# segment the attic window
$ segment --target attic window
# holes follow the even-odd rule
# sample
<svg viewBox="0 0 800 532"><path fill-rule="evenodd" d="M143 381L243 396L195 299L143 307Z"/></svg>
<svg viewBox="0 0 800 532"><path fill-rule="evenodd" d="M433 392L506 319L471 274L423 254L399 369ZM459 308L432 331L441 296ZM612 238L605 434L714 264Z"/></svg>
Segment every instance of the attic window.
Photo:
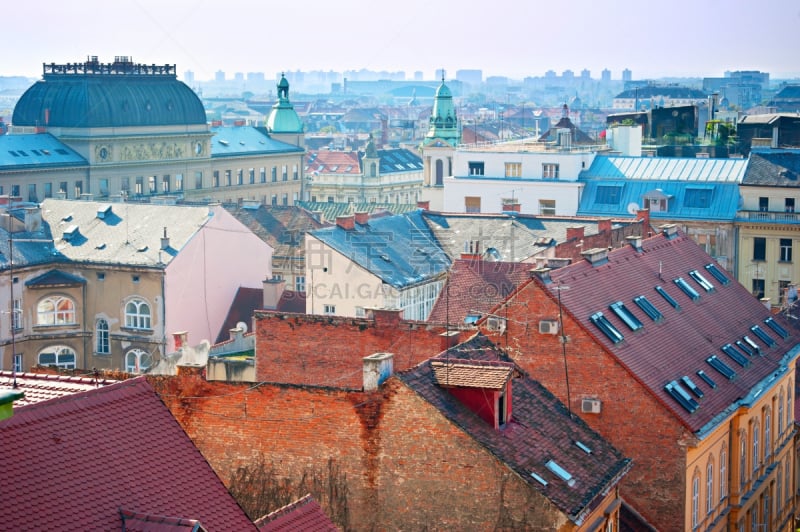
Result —
<svg viewBox="0 0 800 532"><path fill-rule="evenodd" d="M643 311L654 321L659 321L663 319L663 315L655 307L645 296L638 296L633 300L636 305Z"/></svg>
<svg viewBox="0 0 800 532"><path fill-rule="evenodd" d="M545 464L548 469L557 476L563 480L571 487L575 485L575 481L571 474L563 468L552 459Z"/></svg>
<svg viewBox="0 0 800 532"><path fill-rule="evenodd" d="M729 380L735 379L736 372L729 366L715 355L713 355L705 360L710 365L721 374Z"/></svg>
<svg viewBox="0 0 800 532"><path fill-rule="evenodd" d="M716 387L716 384L711 377L706 374L703 370L697 370L697 375L709 386L713 389L717 388Z"/></svg>
<svg viewBox="0 0 800 532"><path fill-rule="evenodd" d="M699 408L699 403L684 390L677 381L674 380L665 385L665 390L685 409L691 414Z"/></svg>
<svg viewBox="0 0 800 532"><path fill-rule="evenodd" d="M55 149L56 153L57 153L61 155L68 155L68 154L67 150L61 148L57 148Z"/></svg>
<svg viewBox="0 0 800 532"><path fill-rule="evenodd" d="M680 305L668 294L664 288L659 285L654 288L671 306L677 310L680 310Z"/></svg>
<svg viewBox="0 0 800 532"><path fill-rule="evenodd" d="M590 317L590 321L596 325L614 344L618 343L622 341L624 337L608 320L603 314L602 312L597 312Z"/></svg>
<svg viewBox="0 0 800 532"><path fill-rule="evenodd" d="M725 353L735 361L742 367L747 367L749 364L749 360L731 344L726 344L720 348Z"/></svg>
<svg viewBox="0 0 800 532"><path fill-rule="evenodd" d="M714 286L704 277L700 274L698 270L693 270L688 273L706 292L710 292L714 291Z"/></svg>
<svg viewBox="0 0 800 532"><path fill-rule="evenodd" d="M693 300L697 300L700 298L700 294L693 288L681 277L674 280L674 282L683 292Z"/></svg>
<svg viewBox="0 0 800 532"><path fill-rule="evenodd" d="M19 155L16 151L10 150L9 149L9 153L14 157L19 157Z"/></svg>
<svg viewBox="0 0 800 532"><path fill-rule="evenodd" d="M148 250L148 246L146 245L144 245L137 248L137 252L145 252Z"/></svg>
<svg viewBox="0 0 800 532"><path fill-rule="evenodd" d="M699 398L702 398L704 395L703 391L695 384L689 376L681 376L681 381L693 394Z"/></svg>
<svg viewBox="0 0 800 532"><path fill-rule="evenodd" d="M77 225L72 225L65 230L62 235L62 239L66 241L70 241L76 237L79 233L79 229Z"/></svg>
<svg viewBox="0 0 800 532"><path fill-rule="evenodd" d="M634 316L621 300L612 304L609 307L632 331L636 331L644 326L639 319Z"/></svg>
<svg viewBox="0 0 800 532"><path fill-rule="evenodd" d="M756 325L749 329L763 342L769 347L774 347L776 344L775 340L770 337L760 326Z"/></svg>
<svg viewBox="0 0 800 532"><path fill-rule="evenodd" d="M720 269L714 264L711 263L705 266L705 268L717 281L724 285L730 284L730 281Z"/></svg>
<svg viewBox="0 0 800 532"><path fill-rule="evenodd" d="M745 335L743 338L745 344L752 348L755 353L760 355L761 354L760 347L756 342L749 337L750 336Z"/></svg>
<svg viewBox="0 0 800 532"><path fill-rule="evenodd" d="M105 219L108 215L112 213L112 206L110 205L104 205L100 207L99 207L97 211L97 218L101 219Z"/></svg>
<svg viewBox="0 0 800 532"><path fill-rule="evenodd" d="M741 351L750 356L752 356L756 353L750 345L738 340L734 343Z"/></svg>
<svg viewBox="0 0 800 532"><path fill-rule="evenodd" d="M784 339L788 338L789 335L787 331L771 317L764 321L765 324L782 338Z"/></svg>
<svg viewBox="0 0 800 532"><path fill-rule="evenodd" d="M229 144L228 140L220 139L218 141L221 145L226 146L230 145Z"/></svg>

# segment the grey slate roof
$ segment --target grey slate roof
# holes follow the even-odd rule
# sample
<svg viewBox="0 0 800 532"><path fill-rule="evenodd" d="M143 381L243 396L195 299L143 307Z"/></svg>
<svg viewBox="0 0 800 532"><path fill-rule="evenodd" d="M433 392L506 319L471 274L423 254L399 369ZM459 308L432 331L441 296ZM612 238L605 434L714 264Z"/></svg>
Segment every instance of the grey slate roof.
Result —
<svg viewBox="0 0 800 532"><path fill-rule="evenodd" d="M89 164L83 157L48 133L39 134L22 134L0 135L0 171L35 168L40 169L51 167L65 167L84 166Z"/></svg>
<svg viewBox="0 0 800 532"><path fill-rule="evenodd" d="M76 285L82 285L86 283L86 280L80 277L57 269L53 269L38 276L26 282L25 285L29 287L46 287Z"/></svg>
<svg viewBox="0 0 800 532"><path fill-rule="evenodd" d="M377 154L380 159L379 168L381 174L387 174L404 172L419 171L423 170L423 162L421 157L406 149L378 149ZM363 152L359 152L358 160L362 161L364 154Z"/></svg>
<svg viewBox="0 0 800 532"><path fill-rule="evenodd" d="M213 135L211 142L211 157L251 156L265 154L301 152L305 151L300 147L276 140L270 137L264 128L256 128L248 126L238 126L234 127L214 127L209 129ZM261 179L257 174L256 179Z"/></svg>
<svg viewBox="0 0 800 532"><path fill-rule="evenodd" d="M355 224L354 230L346 230L337 226L312 231L310 234L348 258L386 283L398 289L409 287L436 278L450 267L450 261L438 245L433 234L423 218L420 210L395 216L371 218L367 225Z"/></svg>
<svg viewBox="0 0 800 532"><path fill-rule="evenodd" d="M202 227L212 215L208 207L173 206L129 203L108 203L85 201L46 199L42 204L42 218L52 233L57 251L69 260L105 264L121 264L156 267L166 265ZM161 250L161 240L165 227L169 241L169 248ZM77 228L77 233L72 238L64 239L64 232L71 228ZM109 209L103 218L98 217L98 210Z"/></svg>
<svg viewBox="0 0 800 532"><path fill-rule="evenodd" d="M499 431L484 421L436 382L433 363L477 361L500 363L513 363L512 359L484 336L479 335L414 368L397 374L398 378L437 409L448 419L519 475L531 488L539 492L575 522L592 509L597 502L631 467L631 461L590 428L577 416L570 416L565 406L546 389L517 367L514 371L522 377L512 379L511 421ZM551 472L545 465L551 459L569 473L575 482L571 485ZM547 482L546 487L533 477L532 472ZM591 453L582 450L575 442L581 442Z"/></svg>
<svg viewBox="0 0 800 532"><path fill-rule="evenodd" d="M751 151L748 166L741 185L766 186L796 188L800 187L800 150L768 150L760 151L756 149Z"/></svg>

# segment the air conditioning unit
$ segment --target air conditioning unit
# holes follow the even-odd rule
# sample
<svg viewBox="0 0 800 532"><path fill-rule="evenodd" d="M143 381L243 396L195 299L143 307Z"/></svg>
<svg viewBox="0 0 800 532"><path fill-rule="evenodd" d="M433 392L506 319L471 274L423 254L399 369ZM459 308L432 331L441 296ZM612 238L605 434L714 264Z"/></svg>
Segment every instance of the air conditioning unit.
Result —
<svg viewBox="0 0 800 532"><path fill-rule="evenodd" d="M554 320L543 320L539 322L539 332L542 334L549 334L553 335L558 334L559 328L558 321Z"/></svg>
<svg viewBox="0 0 800 532"><path fill-rule="evenodd" d="M487 317L486 327L490 331L502 333L506 330L506 319L494 316Z"/></svg>
<svg viewBox="0 0 800 532"><path fill-rule="evenodd" d="M583 399L581 405L581 411L584 413L588 413L599 414L601 411L601 401L598 399Z"/></svg>

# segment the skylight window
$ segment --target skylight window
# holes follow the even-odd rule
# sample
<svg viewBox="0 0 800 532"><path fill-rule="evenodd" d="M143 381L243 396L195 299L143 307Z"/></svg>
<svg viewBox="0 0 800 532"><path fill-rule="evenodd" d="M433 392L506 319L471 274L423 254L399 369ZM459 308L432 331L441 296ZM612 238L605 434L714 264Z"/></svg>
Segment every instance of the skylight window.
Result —
<svg viewBox="0 0 800 532"><path fill-rule="evenodd" d="M590 317L590 321L596 325L614 344L618 343L623 340L623 336L608 320L603 314L602 312L597 312Z"/></svg>
<svg viewBox="0 0 800 532"><path fill-rule="evenodd" d="M784 339L788 338L789 334L781 325L774 320L771 316L764 321L765 324L782 338Z"/></svg>
<svg viewBox="0 0 800 532"><path fill-rule="evenodd" d="M636 305L643 311L654 321L659 321L664 318L660 311L644 296L638 296L633 300Z"/></svg>
<svg viewBox="0 0 800 532"><path fill-rule="evenodd" d="M749 364L749 360L731 344L726 344L721 347L721 350L725 353L742 367L747 367Z"/></svg>
<svg viewBox="0 0 800 532"><path fill-rule="evenodd" d="M634 316L621 300L610 305L610 308L633 332L643 327L643 325L639 319Z"/></svg>
<svg viewBox="0 0 800 532"><path fill-rule="evenodd" d="M763 342L769 347L774 347L776 344L775 340L768 334L759 326L755 324L750 330Z"/></svg>
<svg viewBox="0 0 800 532"><path fill-rule="evenodd" d="M711 263L705 266L705 269L719 282L724 285L730 284L730 280L715 264Z"/></svg>
<svg viewBox="0 0 800 532"><path fill-rule="evenodd" d="M664 288L659 285L654 288L671 306L677 310L680 310L680 305L668 294Z"/></svg>
<svg viewBox="0 0 800 532"><path fill-rule="evenodd" d="M693 394L699 398L702 398L704 395L703 391L695 384L689 376L681 376L681 381Z"/></svg>
<svg viewBox="0 0 800 532"><path fill-rule="evenodd" d="M698 270L693 270L688 273L706 292L710 292L714 291L714 287L705 277L700 274Z"/></svg>
<svg viewBox="0 0 800 532"><path fill-rule="evenodd" d="M715 389L717 385L716 384L713 379L702 370L698 370L697 375L709 386L713 389Z"/></svg>
<svg viewBox="0 0 800 532"><path fill-rule="evenodd" d="M588 446L587 446L580 441L576 440L574 444L586 453L591 455L592 451Z"/></svg>
<svg viewBox="0 0 800 532"><path fill-rule="evenodd" d="M554 461L550 459L545 465L550 471L563 480L571 487L575 485L575 481L571 474Z"/></svg>
<svg viewBox="0 0 800 532"><path fill-rule="evenodd" d="M738 339L735 343L736 346L747 355L752 356L757 352L748 344L739 340Z"/></svg>
<svg viewBox="0 0 800 532"><path fill-rule="evenodd" d="M665 385L665 390L685 409L690 413L692 413L698 409L700 405L697 402L690 394L683 389L677 381L674 380Z"/></svg>
<svg viewBox="0 0 800 532"><path fill-rule="evenodd" d="M760 346L753 340L748 336L746 334L743 338L745 344L752 348L756 354L761 354Z"/></svg>
<svg viewBox="0 0 800 532"><path fill-rule="evenodd" d="M729 366L715 355L713 355L705 360L710 365L721 374L729 380L731 380L736 377L736 372Z"/></svg>
<svg viewBox="0 0 800 532"><path fill-rule="evenodd" d="M535 472L531 472L530 474L535 480L541 484L541 485L547 487L548 483L545 479L536 473Z"/></svg>
<svg viewBox="0 0 800 532"><path fill-rule="evenodd" d="M683 292L693 300L697 300L700 298L700 294L693 288L681 277L674 280L674 282Z"/></svg>

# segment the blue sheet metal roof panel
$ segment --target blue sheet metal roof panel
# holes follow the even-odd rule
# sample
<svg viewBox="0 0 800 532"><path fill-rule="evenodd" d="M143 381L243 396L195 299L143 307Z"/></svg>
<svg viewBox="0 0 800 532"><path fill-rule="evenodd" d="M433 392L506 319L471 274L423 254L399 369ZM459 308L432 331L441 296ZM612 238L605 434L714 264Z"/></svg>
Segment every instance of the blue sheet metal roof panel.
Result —
<svg viewBox="0 0 800 532"><path fill-rule="evenodd" d="M747 167L747 159L719 159L611 156L597 155L589 168L581 173L580 180L603 179L612 179L645 180L654 181L665 180L695 182L715 182L741 183Z"/></svg>
<svg viewBox="0 0 800 532"><path fill-rule="evenodd" d="M87 161L75 151L59 141L50 134L43 133L39 134L26 134L0 135L0 171L11 170L32 167L60 167L89 165Z"/></svg>
<svg viewBox="0 0 800 532"><path fill-rule="evenodd" d="M401 289L425 282L437 277L449 268L450 260L438 244L433 233L424 220L420 210L395 216L371 218L368 224L355 224L354 230L346 230L335 226L314 231L310 234L350 259L355 263L395 288Z"/></svg>
<svg viewBox="0 0 800 532"><path fill-rule="evenodd" d="M211 158L218 157L243 156L265 154L301 152L305 151L297 146L273 139L261 128L256 128L248 126L239 126L235 127L215 127L210 129L213 135L211 142Z"/></svg>
<svg viewBox="0 0 800 532"><path fill-rule="evenodd" d="M605 179L603 180L590 180L586 183L577 213L578 216L603 216L622 217L634 215L636 210L644 207L644 197L657 190L668 197L668 209L662 212L650 210L650 218L655 220L662 219L669 220L682 219L733 222L740 203L739 187L737 183L723 182L692 181L686 182L645 180ZM687 194L692 194L697 190L710 190L711 195L708 207L687 207ZM597 191L602 187L619 187L618 203L604 203L597 200L603 195Z"/></svg>
<svg viewBox="0 0 800 532"><path fill-rule="evenodd" d="M205 110L200 99L189 87L174 76L116 75L46 75L44 79L33 84L22 96L16 105L12 117L12 124L19 126L40 126L86 128L95 127L131 127L177 125L201 125L207 122Z"/></svg>

